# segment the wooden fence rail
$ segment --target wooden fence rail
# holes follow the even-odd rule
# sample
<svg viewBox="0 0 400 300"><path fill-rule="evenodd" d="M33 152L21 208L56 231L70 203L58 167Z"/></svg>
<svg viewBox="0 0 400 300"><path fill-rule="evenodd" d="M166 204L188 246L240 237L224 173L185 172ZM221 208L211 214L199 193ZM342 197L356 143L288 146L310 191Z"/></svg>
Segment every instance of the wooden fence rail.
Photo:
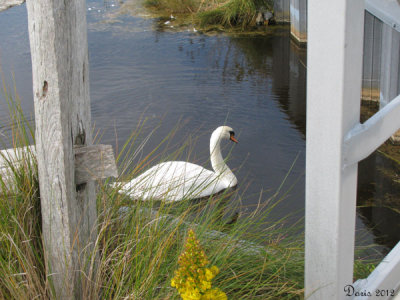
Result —
<svg viewBox="0 0 400 300"><path fill-rule="evenodd" d="M0 12L17 5L19 5L25 2L25 0L0 0Z"/></svg>

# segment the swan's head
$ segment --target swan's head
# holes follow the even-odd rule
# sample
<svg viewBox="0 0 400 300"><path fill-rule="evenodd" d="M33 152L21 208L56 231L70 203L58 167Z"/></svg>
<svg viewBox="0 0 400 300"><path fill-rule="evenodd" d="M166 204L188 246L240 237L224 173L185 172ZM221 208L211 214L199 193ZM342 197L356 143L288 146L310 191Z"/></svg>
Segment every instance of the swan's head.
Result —
<svg viewBox="0 0 400 300"><path fill-rule="evenodd" d="M238 143L237 139L235 138L235 134L232 128L228 126L220 126L213 132L212 136L216 137L220 140L223 139L227 139L232 141L236 143Z"/></svg>

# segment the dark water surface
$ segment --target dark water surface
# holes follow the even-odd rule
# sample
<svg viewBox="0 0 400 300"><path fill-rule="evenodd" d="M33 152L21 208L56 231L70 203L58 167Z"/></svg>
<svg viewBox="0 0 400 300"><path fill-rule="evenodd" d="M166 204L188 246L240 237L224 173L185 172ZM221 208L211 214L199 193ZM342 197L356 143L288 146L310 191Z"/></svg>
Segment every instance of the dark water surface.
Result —
<svg viewBox="0 0 400 300"><path fill-rule="evenodd" d="M155 20L146 17L144 12L128 6L128 2L121 6L118 2L88 1L87 15L90 69L92 120L103 133L101 142L119 147L130 135L140 119L147 118L145 133L161 123L161 127L155 132L144 151L152 149L179 121L182 126L178 134L182 137L192 133L198 137L193 157L193 161L208 167L209 136L216 127L226 124L234 128L240 143L234 147L228 164L234 170L239 182L239 189L243 189L242 200L245 204L257 203L261 189L265 191L263 200L269 197L277 190L290 170L289 176L282 189L286 191L293 186L284 202L276 213L280 216L295 212L295 218L304 217L306 76L306 50L299 48L290 41L289 27L272 36L232 37L224 35L203 35L190 28L175 33L173 28L161 28ZM33 108L30 58L25 5L0 13L0 63L7 82L12 84L11 73L15 74L17 90L22 99L24 111L32 115ZM358 216L357 225L368 244L375 240L374 223L362 222ZM6 131L7 112L3 109L0 114L2 132Z"/></svg>

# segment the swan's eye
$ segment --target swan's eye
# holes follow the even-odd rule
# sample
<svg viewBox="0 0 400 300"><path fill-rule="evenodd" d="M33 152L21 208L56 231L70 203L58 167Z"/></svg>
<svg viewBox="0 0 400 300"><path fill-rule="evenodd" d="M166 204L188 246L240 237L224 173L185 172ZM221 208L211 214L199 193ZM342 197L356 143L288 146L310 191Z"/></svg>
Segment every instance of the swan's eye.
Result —
<svg viewBox="0 0 400 300"><path fill-rule="evenodd" d="M234 132L233 131L229 131L230 135L230 138L229 139L234 142L237 143L239 142L237 140L234 136Z"/></svg>

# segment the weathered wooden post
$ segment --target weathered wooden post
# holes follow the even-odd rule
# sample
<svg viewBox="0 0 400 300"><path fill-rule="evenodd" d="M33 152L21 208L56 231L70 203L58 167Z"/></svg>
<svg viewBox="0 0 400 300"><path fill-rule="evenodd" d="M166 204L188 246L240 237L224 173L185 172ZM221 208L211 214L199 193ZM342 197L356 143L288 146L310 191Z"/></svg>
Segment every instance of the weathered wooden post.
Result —
<svg viewBox="0 0 400 300"><path fill-rule="evenodd" d="M96 224L97 220L95 187L92 179L96 170L90 169L91 162L85 166L88 175L86 179L77 179L77 167L75 157L80 157L80 161L85 161L84 156L93 156L92 135L89 90L89 73L85 0L28 0L27 5L30 43L32 60L33 84L36 132L36 150L39 175L43 233L47 274L54 285L57 299L78 299L82 297L80 279L91 274L81 275L85 271L82 266L93 250L93 240L97 234Z"/></svg>

